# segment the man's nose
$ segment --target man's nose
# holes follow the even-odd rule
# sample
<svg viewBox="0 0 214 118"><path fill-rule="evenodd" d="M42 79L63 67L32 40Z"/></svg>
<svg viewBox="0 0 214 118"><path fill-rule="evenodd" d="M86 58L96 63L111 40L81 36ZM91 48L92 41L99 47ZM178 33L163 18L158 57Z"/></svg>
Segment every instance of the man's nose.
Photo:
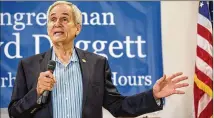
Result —
<svg viewBox="0 0 214 118"><path fill-rule="evenodd" d="M61 27L62 25L61 21L59 19L55 22L54 26L57 27Z"/></svg>

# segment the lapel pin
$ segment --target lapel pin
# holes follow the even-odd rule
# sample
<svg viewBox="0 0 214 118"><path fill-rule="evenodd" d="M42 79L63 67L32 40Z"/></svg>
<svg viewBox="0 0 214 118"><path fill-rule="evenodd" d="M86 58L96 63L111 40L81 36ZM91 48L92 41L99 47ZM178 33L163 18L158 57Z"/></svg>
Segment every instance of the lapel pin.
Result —
<svg viewBox="0 0 214 118"><path fill-rule="evenodd" d="M87 61L84 59L81 60L85 63Z"/></svg>

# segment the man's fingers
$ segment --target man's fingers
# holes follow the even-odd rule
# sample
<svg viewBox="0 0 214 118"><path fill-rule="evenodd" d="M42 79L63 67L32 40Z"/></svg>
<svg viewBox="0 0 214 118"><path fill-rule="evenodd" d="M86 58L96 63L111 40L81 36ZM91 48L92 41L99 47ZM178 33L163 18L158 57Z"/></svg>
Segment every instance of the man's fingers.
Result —
<svg viewBox="0 0 214 118"><path fill-rule="evenodd" d="M40 77L38 78L37 89L38 94L40 95L46 90L50 91L53 89L55 82L56 84L56 80L53 75L52 78L50 78L44 75L48 75L49 72L45 73L47 72L42 72L41 74L40 72Z"/></svg>
<svg viewBox="0 0 214 118"><path fill-rule="evenodd" d="M52 78L54 77L52 73L49 71L45 71L44 73L43 71L43 76L47 77Z"/></svg>
<svg viewBox="0 0 214 118"><path fill-rule="evenodd" d="M176 83L175 88L180 88L185 87L189 85L188 83L183 83L179 84L177 84Z"/></svg>
<svg viewBox="0 0 214 118"><path fill-rule="evenodd" d="M163 81L165 80L166 76L164 73L163 77L162 77L158 80L157 81L158 85L159 84Z"/></svg>
<svg viewBox="0 0 214 118"><path fill-rule="evenodd" d="M45 90L52 91L53 87L46 87Z"/></svg>
<svg viewBox="0 0 214 118"><path fill-rule="evenodd" d="M51 87L55 84L52 83L49 83L44 82L40 84L42 85L41 86L47 87Z"/></svg>
<svg viewBox="0 0 214 118"><path fill-rule="evenodd" d="M54 83L56 83L56 80L54 76L53 79Z"/></svg>
<svg viewBox="0 0 214 118"><path fill-rule="evenodd" d="M188 77L186 76L182 76L184 77L177 78L172 81L173 83L177 83L184 80L188 79Z"/></svg>
<svg viewBox="0 0 214 118"><path fill-rule="evenodd" d="M51 86L39 85L38 89L39 87L39 94L41 94L46 90L51 91L53 88L53 86Z"/></svg>
<svg viewBox="0 0 214 118"><path fill-rule="evenodd" d="M41 80L41 81L49 83L55 83L55 82L54 78L43 77L45 78Z"/></svg>
<svg viewBox="0 0 214 118"><path fill-rule="evenodd" d="M180 90L176 90L172 93L177 94L185 94L185 92Z"/></svg>
<svg viewBox="0 0 214 118"><path fill-rule="evenodd" d="M174 78L183 74L182 72L178 72L178 73L173 74L166 79L169 80L170 80Z"/></svg>

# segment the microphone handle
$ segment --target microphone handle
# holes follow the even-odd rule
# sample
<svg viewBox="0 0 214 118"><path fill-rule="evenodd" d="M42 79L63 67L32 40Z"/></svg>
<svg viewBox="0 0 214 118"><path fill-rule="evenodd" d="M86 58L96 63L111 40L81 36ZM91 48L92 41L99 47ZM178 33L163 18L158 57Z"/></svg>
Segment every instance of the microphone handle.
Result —
<svg viewBox="0 0 214 118"><path fill-rule="evenodd" d="M43 104L47 103L48 96L50 91L46 90L45 90L42 95L41 101ZM52 70L48 70L52 73L54 72Z"/></svg>
<svg viewBox="0 0 214 118"><path fill-rule="evenodd" d="M49 91L45 90L42 95L42 97L41 101L43 104L47 103L48 95L49 95Z"/></svg>

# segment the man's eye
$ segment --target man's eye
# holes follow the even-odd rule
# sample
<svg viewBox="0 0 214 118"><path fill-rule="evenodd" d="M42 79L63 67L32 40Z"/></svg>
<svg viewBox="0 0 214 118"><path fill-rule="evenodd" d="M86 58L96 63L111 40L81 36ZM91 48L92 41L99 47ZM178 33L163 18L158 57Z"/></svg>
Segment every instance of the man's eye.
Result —
<svg viewBox="0 0 214 118"><path fill-rule="evenodd" d="M63 18L63 21L68 21L68 19L67 18Z"/></svg>
<svg viewBox="0 0 214 118"><path fill-rule="evenodd" d="M56 21L56 18L51 18L51 21Z"/></svg>

